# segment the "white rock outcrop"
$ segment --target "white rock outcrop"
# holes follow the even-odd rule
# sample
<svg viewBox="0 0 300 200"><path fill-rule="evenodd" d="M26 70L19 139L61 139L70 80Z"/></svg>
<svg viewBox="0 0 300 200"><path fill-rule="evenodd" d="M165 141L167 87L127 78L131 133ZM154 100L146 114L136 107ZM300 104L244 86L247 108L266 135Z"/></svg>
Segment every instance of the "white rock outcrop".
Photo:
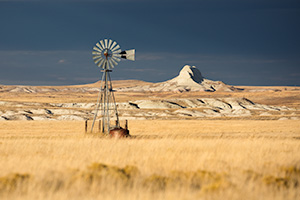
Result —
<svg viewBox="0 0 300 200"><path fill-rule="evenodd" d="M178 76L170 80L164 82L149 84L151 85L141 86L130 87L122 88L118 88L115 90L120 91L132 91L136 92L151 91L155 92L159 91L163 92L168 91L180 92L189 91L204 91L213 92L219 90L228 91L232 91L236 89L232 86L227 85L220 81L215 81L209 80L204 78L199 70L194 66L185 65L180 71Z"/></svg>
<svg viewBox="0 0 300 200"><path fill-rule="evenodd" d="M298 119L299 111L295 109L284 106L272 106L255 103L246 98L237 98L229 97L227 98L192 98L157 100L140 100L125 102L121 102L117 103L120 118L139 119L169 119L194 118L230 117L244 117L256 115L266 117L275 118L279 118L275 116L284 115L283 121L288 114L288 119ZM0 121L9 120L83 120L93 118L95 104L67 103L52 104L46 103L11 102L7 102L1 101L2 107L8 106L7 109L0 111Z"/></svg>

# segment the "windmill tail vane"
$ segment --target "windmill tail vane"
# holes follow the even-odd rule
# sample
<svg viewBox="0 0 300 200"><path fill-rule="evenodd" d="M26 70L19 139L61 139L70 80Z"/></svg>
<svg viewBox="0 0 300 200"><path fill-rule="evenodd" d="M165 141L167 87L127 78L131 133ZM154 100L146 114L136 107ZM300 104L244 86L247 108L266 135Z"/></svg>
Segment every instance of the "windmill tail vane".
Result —
<svg viewBox="0 0 300 200"><path fill-rule="evenodd" d="M99 93L97 101L95 113L91 130L93 133L93 129L99 110L101 110L102 124L102 133L109 133L113 129L122 129L120 126L118 113L112 86L111 80L110 73L114 67L118 65L118 63L123 59L132 60L130 61L135 61L135 49L127 50L122 51L120 46L114 41L110 39L104 39L97 42L93 48L92 52L94 63L99 67L103 68L103 73L101 81ZM115 126L111 126L110 122L112 118L116 120Z"/></svg>
<svg viewBox="0 0 300 200"><path fill-rule="evenodd" d="M121 58L130 60L135 61L135 49L133 49L129 50L123 51L119 54L121 54Z"/></svg>

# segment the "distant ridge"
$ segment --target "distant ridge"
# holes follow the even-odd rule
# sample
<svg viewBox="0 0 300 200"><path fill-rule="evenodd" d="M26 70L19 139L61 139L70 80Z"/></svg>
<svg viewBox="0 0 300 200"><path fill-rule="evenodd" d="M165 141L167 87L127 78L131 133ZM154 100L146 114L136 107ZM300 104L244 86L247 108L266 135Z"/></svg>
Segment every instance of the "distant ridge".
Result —
<svg viewBox="0 0 300 200"><path fill-rule="evenodd" d="M185 65L181 70L177 76L167 81L163 82L155 83L147 82L139 80L113 80L112 82L114 90L121 92L178 92L201 91L209 92L222 91L228 92L235 91L240 91L242 90L250 92L280 91L283 90L300 90L298 87L276 86L239 86L235 87L224 83L221 81L214 81L204 78L199 70L194 66ZM9 93L50 93L48 94L61 93L71 92L80 93L94 93L99 91L100 84L101 80L96 82L87 84L79 85L51 86L37 86L15 85L0 85L0 94Z"/></svg>
<svg viewBox="0 0 300 200"><path fill-rule="evenodd" d="M222 91L233 91L237 89L232 86L226 85L226 84L220 81L214 81L207 79L204 78L199 70L194 66L185 65L180 71L178 76L170 80L164 82L156 83L151 84L142 86L126 87L117 88L116 90L119 91L134 91L138 92L147 91L153 91L157 92L159 91L163 92L168 91L180 92L193 91L203 91L212 92L221 90Z"/></svg>
<svg viewBox="0 0 300 200"><path fill-rule="evenodd" d="M194 66L185 65L180 71L178 76L170 80L163 82L157 83L153 83L137 80L119 80L112 81L113 87L116 91L125 92L145 92L149 91L154 92L177 92L200 91L212 92L219 91L234 91L239 89L232 86L226 84L220 81L214 81L204 78L199 70ZM62 86L2 86L0 84L0 92L23 93L34 93L57 92L94 92L99 91L100 84L101 80L95 83L82 85Z"/></svg>
<svg viewBox="0 0 300 200"><path fill-rule="evenodd" d="M35 86L15 85L0 85L0 93L48 93L67 92L83 92L81 93L89 92L87 93L94 92L98 92L99 90L100 85L101 81L97 81L97 82L89 84L79 85L54 86ZM137 80L113 80L112 83L114 88L123 87L133 87L139 85L146 85L153 84L148 82Z"/></svg>

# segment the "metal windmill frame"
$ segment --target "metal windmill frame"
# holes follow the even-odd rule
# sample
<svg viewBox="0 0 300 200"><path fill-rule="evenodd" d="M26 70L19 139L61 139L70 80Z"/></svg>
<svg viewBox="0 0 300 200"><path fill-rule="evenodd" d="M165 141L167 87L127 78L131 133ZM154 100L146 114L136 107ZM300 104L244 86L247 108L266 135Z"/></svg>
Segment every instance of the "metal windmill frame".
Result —
<svg viewBox="0 0 300 200"><path fill-rule="evenodd" d="M118 63L122 59L135 60L135 49L128 50L126 51L122 51L119 45L114 41L110 39L104 39L97 42L93 48L93 53L92 51L94 61L97 66L102 68L104 70L100 70L103 72L98 96L97 101L95 113L92 125L91 132L93 132L94 125L98 115L99 110L101 110L102 124L102 133L108 133L113 128L120 128L119 116L112 86L111 78L110 73L112 70ZM110 122L112 117L115 117L116 122L114 126L111 126Z"/></svg>

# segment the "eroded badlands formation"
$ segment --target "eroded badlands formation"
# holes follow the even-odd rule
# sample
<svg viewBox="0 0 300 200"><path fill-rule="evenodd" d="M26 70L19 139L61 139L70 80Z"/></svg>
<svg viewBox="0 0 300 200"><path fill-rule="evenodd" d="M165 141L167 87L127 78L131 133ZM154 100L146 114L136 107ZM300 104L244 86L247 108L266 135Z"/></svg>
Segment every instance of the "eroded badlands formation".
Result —
<svg viewBox="0 0 300 200"><path fill-rule="evenodd" d="M204 98L200 99L180 99L158 100L139 100L131 102L127 102L117 103L117 105L121 119L156 119L199 118L228 117L248 117L253 115L264 116L271 116L276 115L283 120L282 115L283 113L289 116L293 119L297 119L297 117L293 117L293 112L295 115L296 110L282 106L270 106L257 104L245 98L220 98L216 99L212 98ZM91 119L93 116L96 103L31 103L9 102L0 101L0 105L12 108L15 108L5 111L0 111L0 120L80 120Z"/></svg>
<svg viewBox="0 0 300 200"><path fill-rule="evenodd" d="M254 101L249 98L245 98L240 95L235 96L231 94L245 94L242 90L219 81L214 81L205 79L197 68L186 65L180 72L178 76L168 81L157 83L136 84L129 87L116 87L116 91L126 96L130 100L117 101L118 112L121 119L211 119L222 118L273 119L277 120L292 119L296 120L300 118L300 113L299 106L293 107L284 106L284 104L280 104L275 106L261 104ZM8 98L10 100L4 100L0 99L0 120L79 120L92 119L93 117L96 104L96 96L99 91L95 84L93 85L60 87L42 86L0 86L0 96ZM251 95L257 96L258 94L276 93L276 89L259 89L259 91L250 91ZM56 103L53 98L63 99L69 96L75 97L75 103ZM163 95L159 98L150 98L155 94L167 94L176 94L177 98L164 98ZM293 91L291 101L294 99L299 99L299 91ZM208 97L202 97L196 98L197 94L200 96L204 94L212 94ZM88 100L81 101L84 96L89 96ZM28 98L25 100L18 100L21 96ZM140 98L134 99L135 93ZM38 101L41 97L47 100ZM124 81L128 86L129 81ZM194 93L192 96L186 95ZM267 96L266 94L266 98L273 98ZM294 105L293 102L288 105ZM185 94L185 98L181 97Z"/></svg>

